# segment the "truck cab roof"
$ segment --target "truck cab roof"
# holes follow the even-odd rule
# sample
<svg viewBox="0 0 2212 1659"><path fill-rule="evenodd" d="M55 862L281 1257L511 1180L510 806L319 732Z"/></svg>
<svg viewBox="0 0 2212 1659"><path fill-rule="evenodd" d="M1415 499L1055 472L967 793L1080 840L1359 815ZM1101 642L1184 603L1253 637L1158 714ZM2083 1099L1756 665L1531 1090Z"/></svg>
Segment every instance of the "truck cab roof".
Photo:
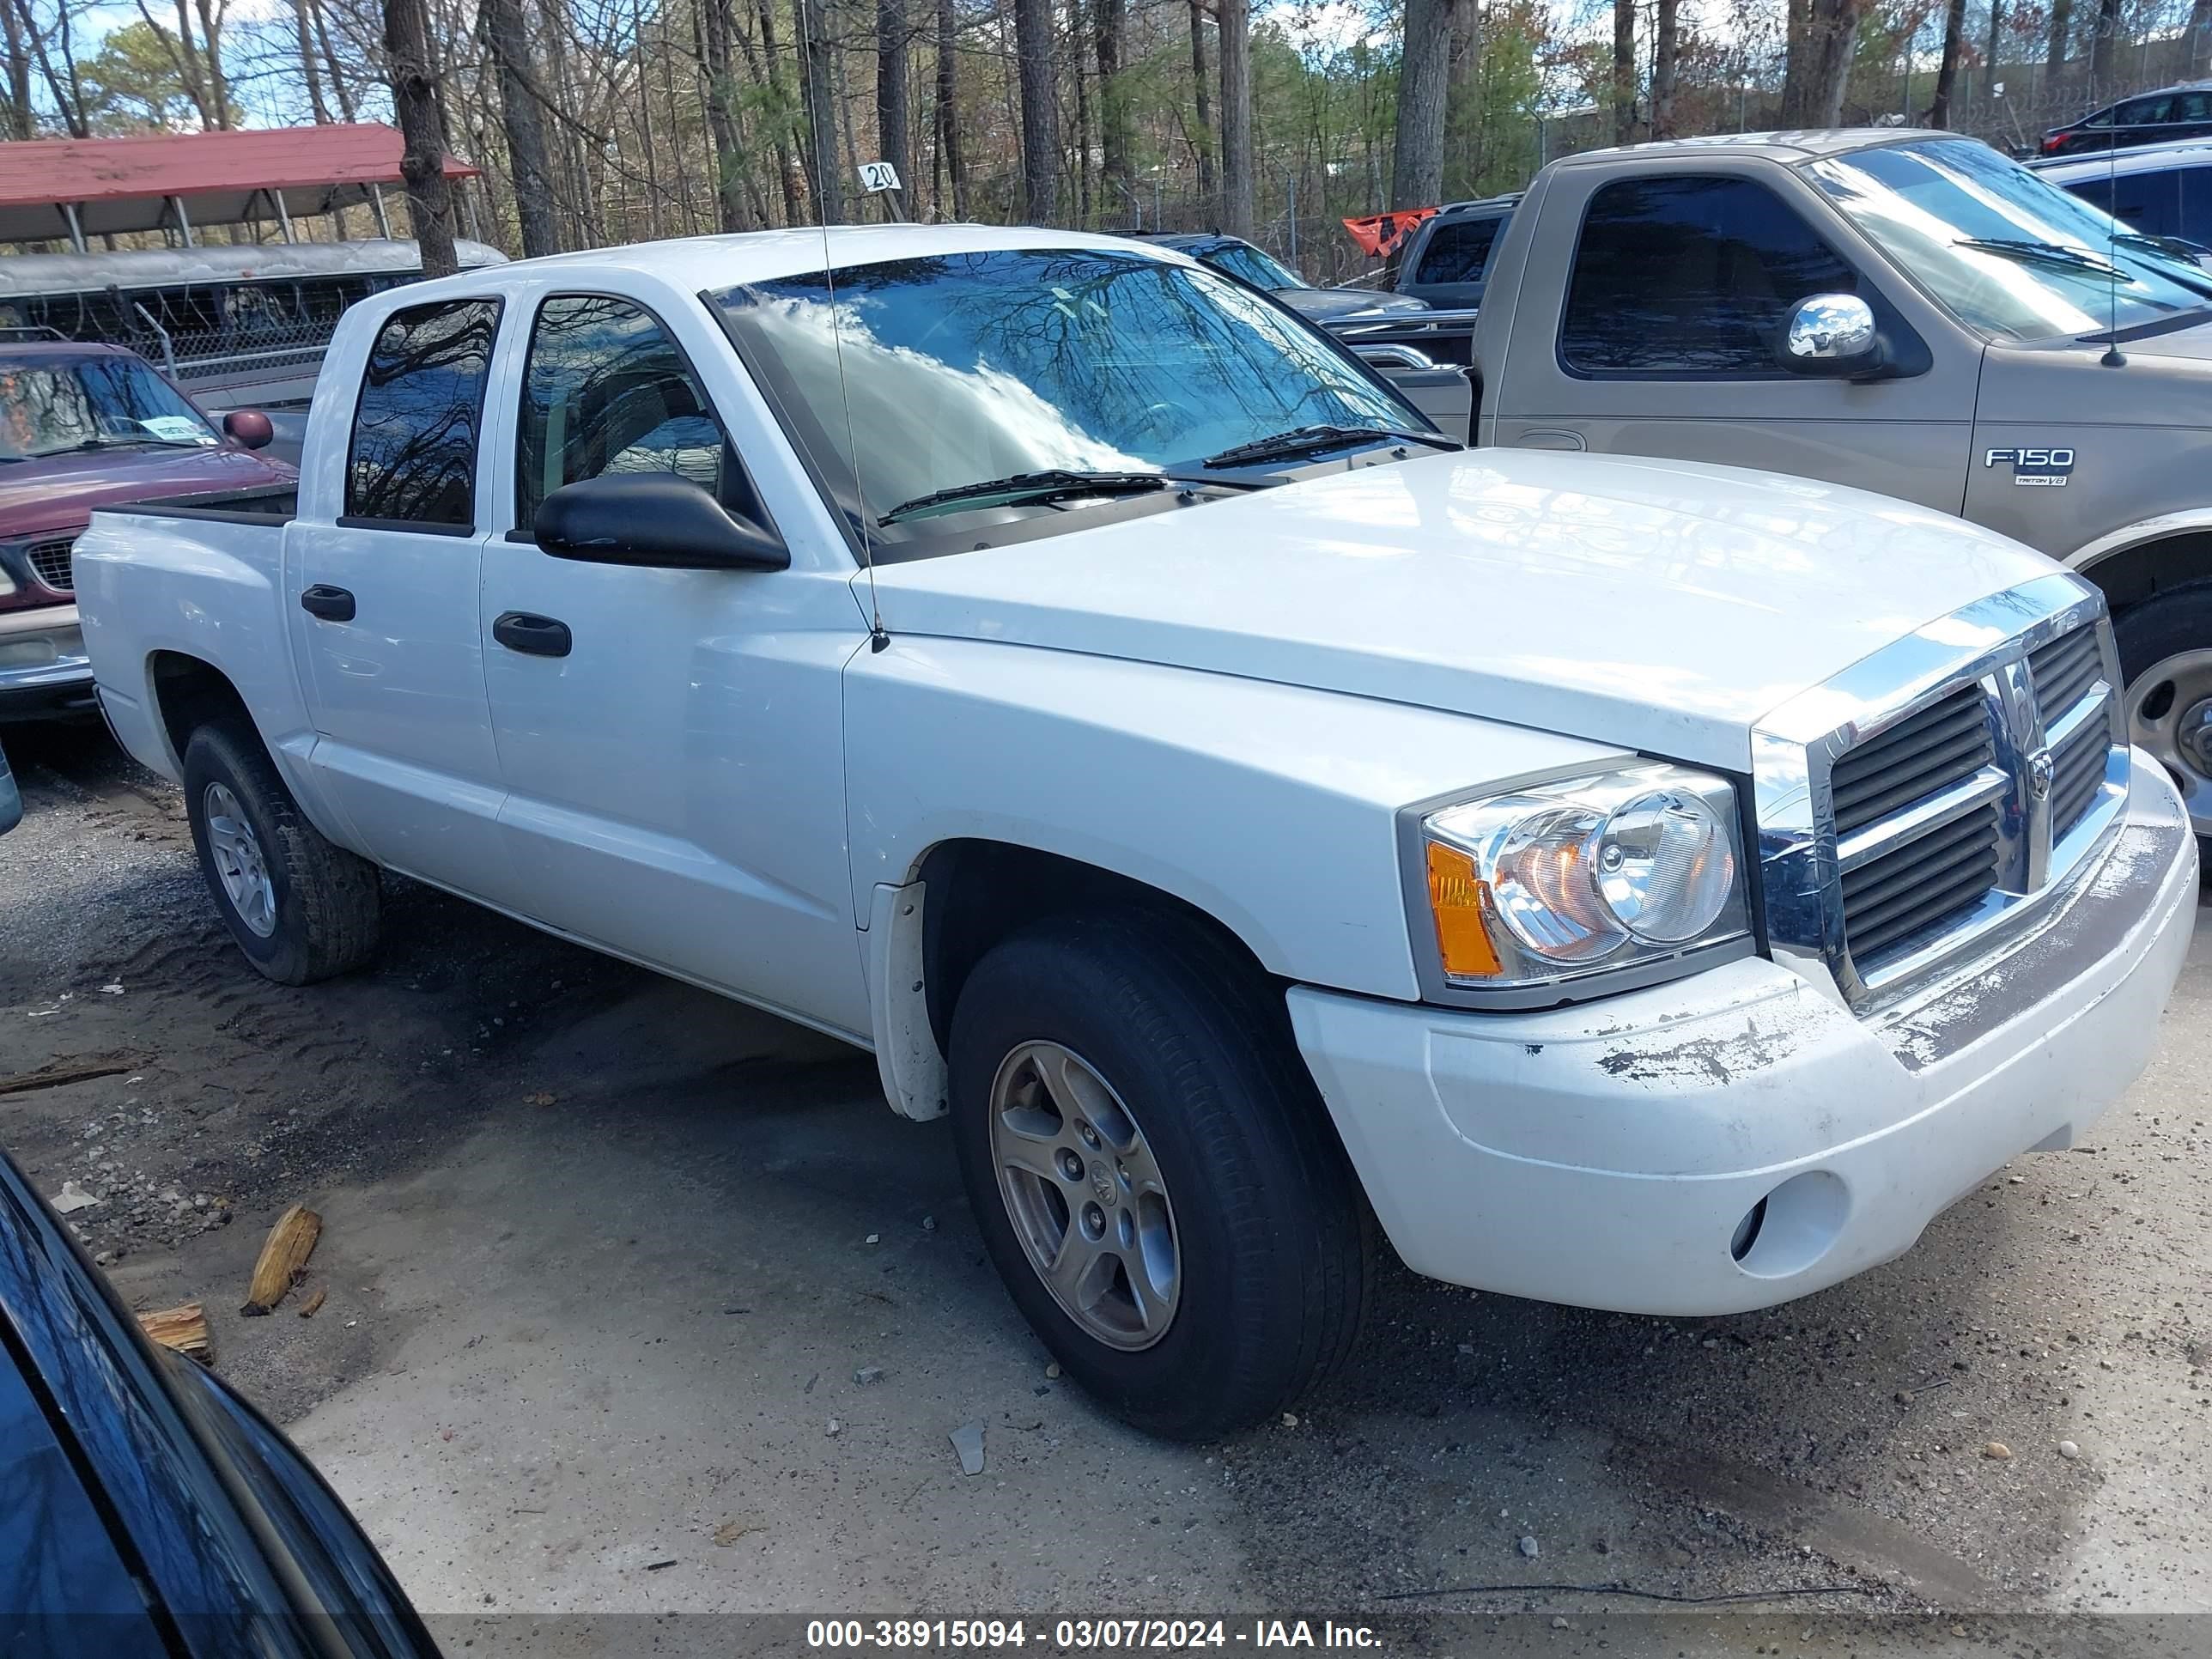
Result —
<svg viewBox="0 0 2212 1659"><path fill-rule="evenodd" d="M1806 160L1936 138L1957 138L1960 135L1938 130L1894 127L1818 129L1712 135L1657 141L1588 151L1560 158L1552 165L1563 168L1615 164L1625 158L1679 160L1685 156L1724 151L1764 153L1785 164Z"/></svg>

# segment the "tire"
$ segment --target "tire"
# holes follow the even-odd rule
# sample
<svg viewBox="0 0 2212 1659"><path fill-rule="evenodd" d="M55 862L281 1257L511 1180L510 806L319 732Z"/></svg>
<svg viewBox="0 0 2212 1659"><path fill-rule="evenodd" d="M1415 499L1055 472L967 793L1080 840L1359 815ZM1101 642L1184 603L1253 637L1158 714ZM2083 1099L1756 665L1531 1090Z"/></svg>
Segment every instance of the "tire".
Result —
<svg viewBox="0 0 2212 1659"><path fill-rule="evenodd" d="M2181 792L2204 854L2212 859L2212 580L2199 580L2168 589L2118 614L2113 627L2125 688L2124 698L2132 741L2157 757ZM2202 710L2193 725L2185 717Z"/></svg>
<svg viewBox="0 0 2212 1659"><path fill-rule="evenodd" d="M1350 1352L1370 1293L1374 1259L1372 1218L1291 1037L1279 990L1213 933L1177 919L1120 914L1049 921L1011 936L984 955L959 993L951 1033L951 1115L964 1184L987 1246L1013 1300L1068 1375L1121 1419L1146 1431L1177 1440L1218 1440L1286 1407ZM1073 1117L1079 1131L1086 1113L1133 1131L1135 1153L1125 1164L1109 1149L1056 1188L1071 1235L1081 1205L1127 1183L1103 1165L1158 1170L1165 1198L1123 1190L1109 1226L1151 1215L1133 1254L1125 1246L1086 1324L1046 1285L1046 1256L1032 1257L1044 1178L1017 1170L1006 1176L994 1126L1019 1116L1032 1127ZM1174 1249L1173 1293L1159 1333L1139 1332L1128 1264L1155 1243L1164 1207ZM1056 1094L1075 1103L1073 1110L996 1107L994 1092L1034 1099L1030 1084L1062 1049L1090 1079L1062 1070ZM1082 1149L1063 1134L1058 1150Z"/></svg>
<svg viewBox="0 0 2212 1659"><path fill-rule="evenodd" d="M377 866L329 842L306 820L252 728L240 720L222 720L195 728L184 750L183 778L189 821L204 878L231 934L252 965L267 978L285 985L306 985L361 966L374 953L379 939L380 896ZM256 866L265 877L265 886L250 878ZM246 890L245 908L232 890L235 885Z"/></svg>

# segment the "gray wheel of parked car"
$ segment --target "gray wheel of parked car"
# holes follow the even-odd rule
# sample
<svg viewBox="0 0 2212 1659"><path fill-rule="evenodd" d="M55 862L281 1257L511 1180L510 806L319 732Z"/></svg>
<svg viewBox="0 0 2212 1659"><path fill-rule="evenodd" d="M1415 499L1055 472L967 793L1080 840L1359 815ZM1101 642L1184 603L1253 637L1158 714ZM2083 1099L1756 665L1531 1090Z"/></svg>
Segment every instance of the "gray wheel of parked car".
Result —
<svg viewBox="0 0 2212 1659"><path fill-rule="evenodd" d="M1138 912L1044 919L988 950L958 992L951 1037L951 1114L964 1184L986 1246L1016 1304L1073 1379L1135 1426L1181 1439L1216 1439L1284 1408L1350 1349L1369 1293L1372 1219L1291 1033L1282 990L1216 932L1189 920Z"/></svg>
<svg viewBox="0 0 2212 1659"><path fill-rule="evenodd" d="M206 883L235 942L259 972L279 983L301 985L357 967L374 952L380 929L380 884L376 866L327 841L303 816L252 727L240 718L211 722L195 728L184 749L183 775L187 813Z"/></svg>
<svg viewBox="0 0 2212 1659"><path fill-rule="evenodd" d="M2180 791L2200 843L2212 850L2212 582L2194 582L2169 590L2120 614L2114 623L2125 687L2123 698L2132 741L2160 760Z"/></svg>

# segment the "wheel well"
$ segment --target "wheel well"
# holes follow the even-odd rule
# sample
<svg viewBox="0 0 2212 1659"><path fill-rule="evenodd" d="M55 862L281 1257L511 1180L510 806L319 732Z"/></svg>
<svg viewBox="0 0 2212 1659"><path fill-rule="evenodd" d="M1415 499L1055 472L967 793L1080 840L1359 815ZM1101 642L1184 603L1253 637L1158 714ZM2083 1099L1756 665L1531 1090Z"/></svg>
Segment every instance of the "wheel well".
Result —
<svg viewBox="0 0 2212 1659"><path fill-rule="evenodd" d="M235 716L254 729L245 702L230 680L210 663L180 653L162 651L153 653L150 663L154 693L170 745L179 764L193 729L211 720Z"/></svg>
<svg viewBox="0 0 2212 1659"><path fill-rule="evenodd" d="M2111 610L2116 613L2153 597L2156 592L2212 577L2212 529L2160 538L2120 550L2082 569L2080 573L2105 592Z"/></svg>
<svg viewBox="0 0 2212 1659"><path fill-rule="evenodd" d="M923 921L924 984L928 1018L940 1049L949 1050L951 1013L968 975L993 945L1022 927L1051 916L1105 909L1139 910L1179 918L1214 933L1258 976L1268 977L1262 963L1242 939L1203 910L1175 895L1102 867L1029 848L983 839L942 842L926 854L917 875L927 885Z"/></svg>

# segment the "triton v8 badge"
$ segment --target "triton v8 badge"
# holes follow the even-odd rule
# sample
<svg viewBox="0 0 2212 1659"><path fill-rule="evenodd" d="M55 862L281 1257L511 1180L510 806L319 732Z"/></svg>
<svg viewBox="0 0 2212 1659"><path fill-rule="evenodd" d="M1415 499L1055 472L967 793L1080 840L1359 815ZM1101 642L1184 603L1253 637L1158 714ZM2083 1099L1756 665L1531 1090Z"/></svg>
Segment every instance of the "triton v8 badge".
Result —
<svg viewBox="0 0 2212 1659"><path fill-rule="evenodd" d="M2071 447L1994 447L1985 451L1985 468L2009 463L2013 469L2013 479L2015 485L2041 487L2065 487L2075 465L2075 453Z"/></svg>

